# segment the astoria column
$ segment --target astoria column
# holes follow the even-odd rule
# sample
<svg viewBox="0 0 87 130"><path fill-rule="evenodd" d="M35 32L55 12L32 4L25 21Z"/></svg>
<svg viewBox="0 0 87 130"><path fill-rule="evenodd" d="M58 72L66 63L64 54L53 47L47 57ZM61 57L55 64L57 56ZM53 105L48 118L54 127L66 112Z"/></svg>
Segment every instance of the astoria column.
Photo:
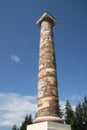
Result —
<svg viewBox="0 0 87 130"><path fill-rule="evenodd" d="M53 26L57 23L55 18L48 13L46 11L42 16L36 23L41 29L40 34L40 41L39 58L39 62L38 79L38 95L37 112L36 117L34 121L34 123L44 122L45 121L49 121L63 123L62 119L60 119L59 110L59 106L58 89L57 77L56 68L55 50L54 47L53 30Z"/></svg>

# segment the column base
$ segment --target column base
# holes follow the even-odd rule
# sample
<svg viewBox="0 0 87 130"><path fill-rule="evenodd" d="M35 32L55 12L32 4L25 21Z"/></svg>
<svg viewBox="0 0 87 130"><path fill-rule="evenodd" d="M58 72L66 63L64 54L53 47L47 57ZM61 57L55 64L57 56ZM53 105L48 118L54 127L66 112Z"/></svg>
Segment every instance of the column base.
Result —
<svg viewBox="0 0 87 130"><path fill-rule="evenodd" d="M71 130L71 126L69 125L64 124L60 123L50 122L46 121L48 122L43 122L30 125L27 126L27 130Z"/></svg>
<svg viewBox="0 0 87 130"><path fill-rule="evenodd" d="M36 117L36 119L32 122L34 123L38 123L47 121L52 122L63 123L63 120L61 118L53 116L45 116L41 117Z"/></svg>

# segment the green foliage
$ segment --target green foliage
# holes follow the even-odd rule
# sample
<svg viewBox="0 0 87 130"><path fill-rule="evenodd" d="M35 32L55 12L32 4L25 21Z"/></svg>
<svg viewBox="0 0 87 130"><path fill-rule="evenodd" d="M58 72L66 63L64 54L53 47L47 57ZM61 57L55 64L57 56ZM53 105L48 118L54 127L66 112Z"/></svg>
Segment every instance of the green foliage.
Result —
<svg viewBox="0 0 87 130"><path fill-rule="evenodd" d="M85 95L84 100L84 101L82 105L83 109L83 119L84 125L85 123L87 128L87 97Z"/></svg>
<svg viewBox="0 0 87 130"><path fill-rule="evenodd" d="M72 129L73 130L87 130L87 97L85 96L84 95L84 99L83 103L80 103L76 105L76 108L74 112L72 108L72 107L68 99L66 102L64 118L65 116L65 122L66 124L70 124ZM12 128L12 130L26 130L27 125L32 124L32 118L30 114L29 116L27 115L21 125L19 129L18 129L16 125L15 124ZM63 116L63 112L62 114L60 107L59 109L59 113L61 118Z"/></svg>
<svg viewBox="0 0 87 130"><path fill-rule="evenodd" d="M27 126L28 125L32 124L32 116L30 115L28 116L27 114L19 129L18 129L15 124L12 128L12 130L26 130Z"/></svg>
<svg viewBox="0 0 87 130"><path fill-rule="evenodd" d="M70 124L73 130L74 130L73 126L74 126L75 119L75 115L70 103L68 99L66 102L65 111L65 122L66 124Z"/></svg>
<svg viewBox="0 0 87 130"><path fill-rule="evenodd" d="M20 130L26 130L27 125L32 124L32 118L30 114L28 117L28 115L24 118L26 119L22 122L22 126L21 124Z"/></svg>
<svg viewBox="0 0 87 130"><path fill-rule="evenodd" d="M66 101L65 114L65 122L66 124L70 124L72 129L73 130L87 130L87 98L85 95L83 103L81 103L77 104L75 111L74 112L70 104L69 100Z"/></svg>
<svg viewBox="0 0 87 130"><path fill-rule="evenodd" d="M15 124L12 128L12 130L18 130L16 125Z"/></svg>
<svg viewBox="0 0 87 130"><path fill-rule="evenodd" d="M83 109L81 104L79 103L76 107L75 116L76 114L76 126L77 130L81 129L82 130L83 130Z"/></svg>

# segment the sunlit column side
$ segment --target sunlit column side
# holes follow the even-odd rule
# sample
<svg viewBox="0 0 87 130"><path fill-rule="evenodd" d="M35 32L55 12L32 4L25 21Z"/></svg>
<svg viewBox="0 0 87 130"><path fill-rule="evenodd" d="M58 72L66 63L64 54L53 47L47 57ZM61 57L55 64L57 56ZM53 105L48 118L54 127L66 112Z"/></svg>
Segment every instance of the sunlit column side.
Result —
<svg viewBox="0 0 87 130"><path fill-rule="evenodd" d="M63 122L60 118L59 111L59 107L58 90L57 78L56 69L55 51L54 47L53 32L53 27L56 23L56 22L55 18L50 15L46 11L38 21L37 22L37 26L38 24L41 28L40 37L40 42L39 59L39 63L38 80L38 98L36 120L35 118L34 123L36 123L46 121L50 121L62 123Z"/></svg>

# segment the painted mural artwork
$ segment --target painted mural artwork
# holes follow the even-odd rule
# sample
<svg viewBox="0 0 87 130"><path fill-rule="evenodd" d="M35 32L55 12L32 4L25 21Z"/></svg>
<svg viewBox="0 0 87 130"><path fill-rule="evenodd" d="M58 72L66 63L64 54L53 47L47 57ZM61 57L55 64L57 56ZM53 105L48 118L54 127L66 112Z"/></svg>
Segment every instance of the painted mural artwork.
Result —
<svg viewBox="0 0 87 130"><path fill-rule="evenodd" d="M37 123L45 121L61 122L61 123L63 122L62 119L59 118L59 107L58 90L57 78L56 69L55 51L54 47L53 32L53 27L56 23L56 20L50 15L49 15L46 11L38 21L37 20L37 25L39 25L41 29L40 34L40 39L39 56L38 79L38 94L37 111L37 115L35 121L34 119L34 123Z"/></svg>

